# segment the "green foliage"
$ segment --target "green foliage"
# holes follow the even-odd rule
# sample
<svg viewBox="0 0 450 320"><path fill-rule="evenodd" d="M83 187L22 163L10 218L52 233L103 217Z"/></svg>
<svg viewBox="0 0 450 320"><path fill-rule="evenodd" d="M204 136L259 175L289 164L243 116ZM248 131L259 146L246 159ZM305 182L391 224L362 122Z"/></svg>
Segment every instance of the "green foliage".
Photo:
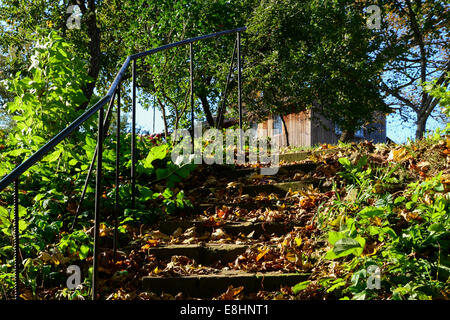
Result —
<svg viewBox="0 0 450 320"><path fill-rule="evenodd" d="M31 57L32 62L28 69L29 76L22 76L21 72L17 73L16 78L6 81L8 89L14 94L14 100L6 104L6 110L17 125L9 131L4 143L7 147L1 155L0 176L4 175L13 168L13 164L17 163L38 149L46 142L71 123L80 114L79 105L87 101L81 89L90 80L86 73L86 66L82 61L71 55L70 45L53 31L47 35L37 36L34 53ZM69 162L69 157L78 157L70 152L75 146L67 140L57 146L54 151L49 154L43 159L44 163L53 162L62 159ZM85 128L88 132L92 120L86 123ZM75 133L72 137L76 139L79 134Z"/></svg>
<svg viewBox="0 0 450 320"><path fill-rule="evenodd" d="M450 200L441 182L441 174L421 182L409 183L402 194L394 196L386 190L380 192L379 185L387 186L394 181L398 183L399 179L392 177L398 166L394 165L386 168L368 168L367 159L362 158L354 164L346 157L338 160L345 170L338 174L346 180L347 198L336 200L330 211L339 214L335 221L320 222L328 231L328 242L331 247L325 255L325 259L334 259L342 262L342 266L351 276L351 282L340 280L336 283L324 279L321 284L328 293L338 289L340 295L351 294L353 299L376 299L388 291L392 292L392 299L429 299L437 295L448 286L450 261L447 253L450 248ZM368 289L366 283L369 276L367 270L370 265L378 266L381 270L382 290Z"/></svg>
<svg viewBox="0 0 450 320"><path fill-rule="evenodd" d="M36 39L34 53L31 57L32 64L27 68L31 76L21 77L20 71L8 84L8 89L16 95L13 102L9 103L6 108L17 125L13 134L19 134L18 143L27 143L31 136L37 136L44 139L51 138L65 127L79 115L79 106L87 101L81 89L90 80L86 74L86 65L81 61L70 54L70 45L53 31L46 36Z"/></svg>
<svg viewBox="0 0 450 320"><path fill-rule="evenodd" d="M152 148L145 159L139 162L137 171L140 173L156 177L156 179L153 183L158 181L165 180L169 188L173 188L175 184L187 178L196 166L193 164L188 164L176 165L170 160L169 145L164 144ZM159 166L154 164L154 162L158 162Z"/></svg>
<svg viewBox="0 0 450 320"><path fill-rule="evenodd" d="M446 115L447 118L450 118L450 90L448 90L448 85L450 78L450 74L449 72L444 82L448 84L445 85L437 85L437 79L430 82L426 82L422 85L424 86L423 90L429 94L434 98L439 99L439 104L442 110L442 113ZM445 129L444 134L450 134L450 122L447 120L447 125Z"/></svg>
<svg viewBox="0 0 450 320"><path fill-rule="evenodd" d="M374 53L378 48L378 38L374 37L374 31L366 28L363 3L352 1L279 1L267 0L261 2L253 14L248 26L248 66L244 70L247 83L245 89L249 108L262 119L273 113L284 115L312 108L337 124L343 130L354 130L373 119L375 111L388 112L387 108L376 88L382 66L375 58Z"/></svg>

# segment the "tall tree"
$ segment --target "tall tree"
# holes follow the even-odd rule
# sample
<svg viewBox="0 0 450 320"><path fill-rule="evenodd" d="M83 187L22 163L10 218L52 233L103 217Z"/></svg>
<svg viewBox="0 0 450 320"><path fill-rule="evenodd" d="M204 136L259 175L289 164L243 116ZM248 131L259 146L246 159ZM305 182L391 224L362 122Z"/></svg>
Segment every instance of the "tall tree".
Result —
<svg viewBox="0 0 450 320"><path fill-rule="evenodd" d="M251 11L253 0L239 1L233 0L229 1L221 0L217 1L197 0L173 1L162 0L154 2L140 1L123 3L122 11L130 15L124 21L124 25L131 21L135 21L124 28L124 43L134 52L143 51L188 38L239 27L245 25L245 18ZM148 106L153 105L153 96L157 97L156 102L158 107L165 110L166 118L168 125L174 128L189 125L189 54L189 46L183 46L162 52L148 57L138 65L140 71L138 84L143 93L147 93ZM214 123L214 116L223 91L235 40L235 36L229 35L224 37L193 43L194 59L194 88L195 110L197 120L206 120L212 127ZM139 12L139 19L133 19L134 12Z"/></svg>
<svg viewBox="0 0 450 320"><path fill-rule="evenodd" d="M347 0L323 1L310 0L306 1L287 0L282 2L274 0L263 0L255 10L249 24L249 41L247 45L250 51L246 63L246 72L244 77L247 81L247 107L258 119L263 119L272 113L284 115L316 107L322 115L333 121L343 130L345 139L349 139L355 131L364 124L373 120L376 112L385 112L389 111L376 87L379 81L382 64L378 63L372 54L378 47L378 41L373 39L373 31L367 27L363 4Z"/></svg>
<svg viewBox="0 0 450 320"><path fill-rule="evenodd" d="M76 56L88 60L88 74L93 80L82 89L88 101L93 94L95 85L101 69L101 43L100 29L98 25L96 0L88 0L53 1L45 0L41 1L33 0L5 0L0 3L0 21L7 22L0 25L0 32L2 36L0 40L0 48L4 51L13 51L16 58L13 65L4 71L3 76L11 79L17 71L24 71L31 53L34 32L38 28L45 28L56 30L69 42L74 44ZM75 12L68 9L75 4L81 11L79 28L69 29L68 21Z"/></svg>
<svg viewBox="0 0 450 320"><path fill-rule="evenodd" d="M400 1L395 1L377 1L383 12L383 23L377 35L383 41L378 54L379 61L385 60L383 83L379 86L384 92L390 105L397 110L398 114L406 121L414 118L416 126L416 139L420 139L424 134L428 117L439 117L440 113L436 107L439 103L439 97L434 97L424 90L421 84L436 79L436 85L446 86L449 82L445 75L450 71L449 54L450 44L448 40L449 34L450 16L449 12L450 4L445 1L430 0Z"/></svg>

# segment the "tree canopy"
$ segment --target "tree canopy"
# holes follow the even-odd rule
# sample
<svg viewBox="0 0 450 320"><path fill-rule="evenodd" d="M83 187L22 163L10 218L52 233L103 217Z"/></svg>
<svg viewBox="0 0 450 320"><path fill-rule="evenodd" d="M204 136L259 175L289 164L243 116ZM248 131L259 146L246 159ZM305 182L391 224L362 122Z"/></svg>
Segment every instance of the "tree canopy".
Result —
<svg viewBox="0 0 450 320"><path fill-rule="evenodd" d="M448 44L445 40L448 35L448 5L441 1L377 1L381 16L379 28L370 28L366 20L371 16L366 12L370 2L363 0L358 1L338 0L328 1L224 0L166 1L113 1L74 0L70 1L4 0L0 5L0 75L3 80L13 78L19 70L24 78L29 75L27 70L34 44L34 35L37 28L56 31L68 43L72 44L72 54L86 62L85 69L91 80L82 89L87 99L79 108L85 108L92 96L106 92L112 78L127 55L191 37L247 25L249 30L243 35L244 89L243 103L250 119L262 120L273 114L284 115L314 107L349 134L373 119L374 115L396 110L403 114L416 113L418 138L424 133L426 119L435 112L439 99L433 98L421 89L420 83L438 78L438 84L445 85L445 73L448 69ZM141 104L145 107L156 106L162 110L167 127L188 126L187 112L189 89L189 47L184 46L150 56L138 64L139 72L138 84ZM197 119L213 125L218 107L227 97L229 115L234 116L236 108L236 78L232 76L228 96L224 98L224 89L235 39L232 35L194 44L194 94ZM71 28L69 22L74 12L69 9L76 4L80 11L80 28ZM13 98L4 85L0 84L0 99L2 104Z"/></svg>

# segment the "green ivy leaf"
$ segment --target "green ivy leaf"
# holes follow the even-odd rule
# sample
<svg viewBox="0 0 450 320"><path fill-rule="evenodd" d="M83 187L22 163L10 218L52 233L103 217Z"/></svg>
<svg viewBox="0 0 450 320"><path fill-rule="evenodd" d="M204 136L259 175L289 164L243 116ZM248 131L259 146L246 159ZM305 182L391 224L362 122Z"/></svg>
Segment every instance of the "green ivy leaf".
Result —
<svg viewBox="0 0 450 320"><path fill-rule="evenodd" d="M309 279L308 281L304 281L299 283L292 287L292 290L294 294L298 294L301 291L307 288L308 286L311 282Z"/></svg>

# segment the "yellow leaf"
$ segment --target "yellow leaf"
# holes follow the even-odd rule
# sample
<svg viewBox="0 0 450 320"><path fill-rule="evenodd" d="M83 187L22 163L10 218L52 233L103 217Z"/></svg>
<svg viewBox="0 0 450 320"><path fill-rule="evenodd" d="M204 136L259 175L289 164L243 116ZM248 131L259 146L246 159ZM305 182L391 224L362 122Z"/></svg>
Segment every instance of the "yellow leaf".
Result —
<svg viewBox="0 0 450 320"><path fill-rule="evenodd" d="M345 216L338 216L336 219L330 222L329 221L329 225L331 225L335 227L340 226L340 225L345 223Z"/></svg>
<svg viewBox="0 0 450 320"><path fill-rule="evenodd" d="M231 289L230 291L231 291L230 293L234 296L238 295L239 293L243 291L244 287L243 286L239 286L241 287Z"/></svg>
<svg viewBox="0 0 450 320"><path fill-rule="evenodd" d="M374 216L373 221L377 226L381 226L382 222L382 219L379 217L375 217Z"/></svg>
<svg viewBox="0 0 450 320"><path fill-rule="evenodd" d="M21 298L25 300L33 300L33 293L32 295L31 291L27 290L19 296L21 297Z"/></svg>
<svg viewBox="0 0 450 320"><path fill-rule="evenodd" d="M239 186L239 183L237 182L233 182L235 181L231 182L227 184L227 188L235 188Z"/></svg>
<svg viewBox="0 0 450 320"><path fill-rule="evenodd" d="M152 240L147 240L147 243L143 246L141 248L142 250L146 250L152 247L154 247L158 246L159 242L159 240L155 240L151 239Z"/></svg>
<svg viewBox="0 0 450 320"><path fill-rule="evenodd" d="M388 157L388 161L401 162L405 161L411 158L412 157L409 153L407 149L405 147L401 147L401 148L395 150L391 150L391 151Z"/></svg>
<svg viewBox="0 0 450 320"><path fill-rule="evenodd" d="M267 248L267 249L258 254L257 258L256 256L256 261L258 261L266 255L269 250L269 248Z"/></svg>
<svg viewBox="0 0 450 320"><path fill-rule="evenodd" d="M278 198L278 196L274 194L271 194L268 196L269 200L277 200Z"/></svg>
<svg viewBox="0 0 450 320"><path fill-rule="evenodd" d="M291 262L296 262L296 255L293 253L291 252L286 255L286 259L290 261Z"/></svg>
<svg viewBox="0 0 450 320"><path fill-rule="evenodd" d="M109 231L108 227L104 224L100 224L99 229L99 236L102 237L106 237L108 235Z"/></svg>
<svg viewBox="0 0 450 320"><path fill-rule="evenodd" d="M296 239L294 239L297 246L300 246L302 242L302 239L297 237L294 238Z"/></svg>

